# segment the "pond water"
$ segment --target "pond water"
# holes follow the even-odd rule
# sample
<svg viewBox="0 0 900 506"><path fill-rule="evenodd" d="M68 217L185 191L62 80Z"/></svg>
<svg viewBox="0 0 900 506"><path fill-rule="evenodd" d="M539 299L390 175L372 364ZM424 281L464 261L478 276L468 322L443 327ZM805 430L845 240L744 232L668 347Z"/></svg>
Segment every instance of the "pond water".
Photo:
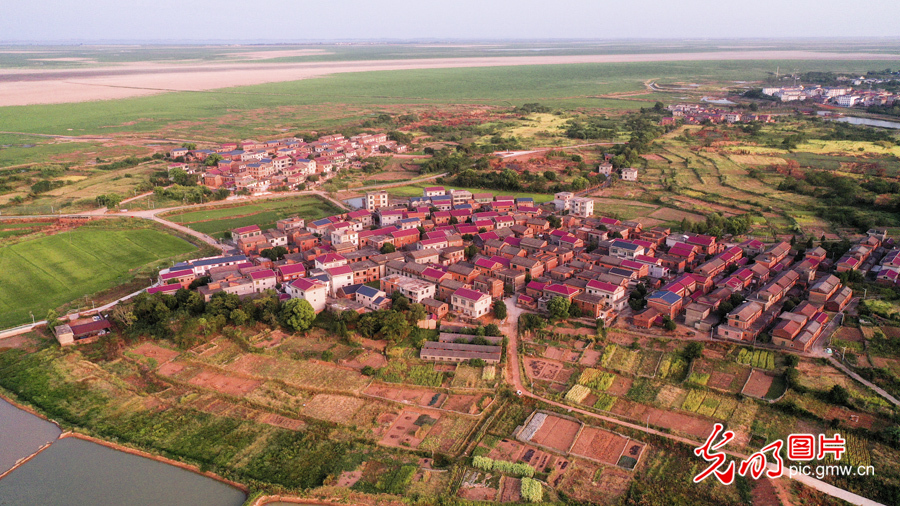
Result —
<svg viewBox="0 0 900 506"><path fill-rule="evenodd" d="M894 129L900 129L900 123L896 122L866 118L853 117L849 116L845 116L831 119L829 120L846 123L857 125L862 125L871 126Z"/></svg>
<svg viewBox="0 0 900 506"><path fill-rule="evenodd" d="M76 438L57 439L60 433L59 428L0 399L0 472L6 472L20 459L32 454L45 444L52 441L50 446L0 480L0 505L135 506L241 506L247 498L244 492L229 485L181 468Z"/></svg>
<svg viewBox="0 0 900 506"><path fill-rule="evenodd" d="M4 400L0 399L0 451L0 475L10 469L20 460L38 451L40 447L57 439L62 432L56 425L18 408Z"/></svg>
<svg viewBox="0 0 900 506"><path fill-rule="evenodd" d="M356 209L363 208L365 204L364 197L357 197L353 198L347 199L342 202Z"/></svg>

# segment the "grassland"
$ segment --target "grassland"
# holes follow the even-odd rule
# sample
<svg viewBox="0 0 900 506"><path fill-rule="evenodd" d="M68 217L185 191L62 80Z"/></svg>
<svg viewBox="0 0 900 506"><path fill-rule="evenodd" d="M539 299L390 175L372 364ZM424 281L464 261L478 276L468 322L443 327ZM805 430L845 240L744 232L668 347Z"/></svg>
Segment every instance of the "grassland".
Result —
<svg viewBox="0 0 900 506"><path fill-rule="evenodd" d="M804 71L861 70L883 67L883 63L848 60L824 61L718 61L584 64L387 71L340 74L314 79L190 93L182 92L130 99L70 104L7 107L0 109L0 122L6 131L71 135L123 132L150 132L165 129L171 133L189 134L190 138L262 136L283 134L285 128L316 129L328 127L330 123L363 118L386 107L402 104L404 111L416 107L463 103L505 106L536 102L562 108L580 108L636 109L653 102L656 98L613 99L601 97L607 94L643 91L645 81L662 78L675 82L687 80L692 82L764 79L776 66ZM266 110L266 114L246 114L258 110Z"/></svg>
<svg viewBox="0 0 900 506"><path fill-rule="evenodd" d="M219 238L223 238L225 232L242 226L257 225L262 229L275 228L275 221L292 216L304 218L307 222L341 212L335 205L316 196L304 196L280 200L261 201L226 207L216 206L197 211L188 210L171 213L163 217L178 224L183 224L194 230Z"/></svg>
<svg viewBox="0 0 900 506"><path fill-rule="evenodd" d="M197 250L194 246L182 239L151 228L113 228L89 226L53 235L26 240L0 248L0 270L3 274L3 281L0 285L0 328L30 322L29 311L38 319L42 319L48 311L74 299L126 282L139 270L163 260Z"/></svg>

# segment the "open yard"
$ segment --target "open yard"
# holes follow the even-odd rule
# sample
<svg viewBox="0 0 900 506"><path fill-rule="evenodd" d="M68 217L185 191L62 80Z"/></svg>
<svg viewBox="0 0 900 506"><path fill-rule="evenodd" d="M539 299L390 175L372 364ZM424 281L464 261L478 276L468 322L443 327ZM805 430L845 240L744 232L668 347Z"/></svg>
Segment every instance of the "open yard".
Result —
<svg viewBox="0 0 900 506"><path fill-rule="evenodd" d="M46 316L48 310L73 300L128 281L138 270L155 262L194 251L195 247L183 239L150 228L105 228L89 226L53 235L27 240L0 248L0 270L3 274L3 281L0 285L0 328L31 322L30 311L39 320Z"/></svg>

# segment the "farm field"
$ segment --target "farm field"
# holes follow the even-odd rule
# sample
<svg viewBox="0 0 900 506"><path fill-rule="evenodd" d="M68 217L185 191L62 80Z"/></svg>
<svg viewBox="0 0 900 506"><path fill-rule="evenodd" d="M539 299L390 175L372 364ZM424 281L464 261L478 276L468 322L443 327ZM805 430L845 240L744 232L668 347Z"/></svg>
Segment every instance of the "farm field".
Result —
<svg viewBox="0 0 900 506"><path fill-rule="evenodd" d="M156 262L196 250L195 246L180 238L152 229L111 229L91 226L0 247L0 272L4 272L4 283L0 284L0 326L6 327L30 321L29 310L38 319L42 319L48 310L75 299L125 282L138 270Z"/></svg>
<svg viewBox="0 0 900 506"><path fill-rule="evenodd" d="M340 213L339 209L331 203L314 196L303 196L289 199L256 202L227 207L221 206L212 206L203 210L194 211L190 210L173 212L165 215L164 218L175 223L182 224L192 229L221 239L228 232L235 228L257 224L261 229L274 228L276 221L295 215L305 219L309 222L333 214Z"/></svg>

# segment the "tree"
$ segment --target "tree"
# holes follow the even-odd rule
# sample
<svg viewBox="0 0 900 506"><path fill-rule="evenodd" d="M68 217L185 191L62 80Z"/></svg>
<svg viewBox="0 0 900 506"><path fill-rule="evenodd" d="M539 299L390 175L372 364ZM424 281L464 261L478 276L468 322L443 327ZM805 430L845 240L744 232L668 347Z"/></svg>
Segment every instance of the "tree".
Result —
<svg viewBox="0 0 900 506"><path fill-rule="evenodd" d="M850 395L847 389L840 385L833 385L831 389L828 391L827 396L828 401L834 404L839 405L848 405L850 399Z"/></svg>
<svg viewBox="0 0 900 506"><path fill-rule="evenodd" d="M123 199L120 195L109 193L111 194L107 194L99 195L95 198L97 205L101 207L105 207L109 208L118 206Z"/></svg>
<svg viewBox="0 0 900 506"><path fill-rule="evenodd" d="M186 142L181 145L182 148L193 151L197 149L197 147L196 143Z"/></svg>
<svg viewBox="0 0 900 506"><path fill-rule="evenodd" d="M417 303L413 303L408 305L408 310L406 314L408 320L411 325L414 325L418 322L427 319L427 312L423 304Z"/></svg>
<svg viewBox="0 0 900 506"><path fill-rule="evenodd" d="M551 227L555 229L559 228L561 226L562 222L560 218L554 214L549 215L547 219Z"/></svg>
<svg viewBox="0 0 900 506"><path fill-rule="evenodd" d="M551 299L547 305L547 308L550 314L551 319L558 320L562 320L568 317L569 313L570 301L564 297L556 296Z"/></svg>
<svg viewBox="0 0 900 506"><path fill-rule="evenodd" d="M204 166L213 166L217 165L219 161L223 160L223 157L217 153L213 153L208 156L204 161Z"/></svg>
<svg viewBox="0 0 900 506"><path fill-rule="evenodd" d="M570 304L569 310L568 313L571 318L579 318L583 315L580 307L574 304Z"/></svg>
<svg viewBox="0 0 900 506"><path fill-rule="evenodd" d="M556 181L557 177L556 171L548 170L543 173L544 178L549 181Z"/></svg>
<svg viewBox="0 0 900 506"><path fill-rule="evenodd" d="M786 366L792 368L796 367L799 363L799 357L795 355L791 354L787 354L786 356L785 354L785 362Z"/></svg>
<svg viewBox="0 0 900 506"><path fill-rule="evenodd" d="M282 304L281 318L282 324L289 329L299 333L308 330L311 326L316 317L315 311L308 301L304 299L291 299Z"/></svg>
<svg viewBox="0 0 900 506"><path fill-rule="evenodd" d="M275 261L283 259L285 255L290 251L283 246L274 246L276 247L265 249L260 252L260 256L264 257L270 260Z"/></svg>
<svg viewBox="0 0 900 506"><path fill-rule="evenodd" d="M667 331L674 331L677 327L674 321L667 315L666 314L663 318L663 328Z"/></svg>
<svg viewBox="0 0 900 506"><path fill-rule="evenodd" d="M249 316L246 312L241 309L236 309L231 312L230 317L231 320L235 325L240 326L244 325L249 320Z"/></svg>
<svg viewBox="0 0 900 506"><path fill-rule="evenodd" d="M546 326L547 320L539 315L531 313L524 313L520 315L518 322L519 329L524 332L525 331L541 329Z"/></svg>
<svg viewBox="0 0 900 506"><path fill-rule="evenodd" d="M704 347L702 343L695 341L693 341L686 346L683 351L683 355L685 359L689 360L693 360L701 357Z"/></svg>
<svg viewBox="0 0 900 506"><path fill-rule="evenodd" d="M392 302L392 309L396 311L403 312L409 310L410 306L410 302L408 298L403 295L399 292L394 292L391 294Z"/></svg>
<svg viewBox="0 0 900 506"><path fill-rule="evenodd" d="M380 249L380 253L385 254L392 253L396 251L396 247L391 243L384 243Z"/></svg>
<svg viewBox="0 0 900 506"><path fill-rule="evenodd" d="M478 246L472 245L465 247L464 253L467 259L470 259L480 252L479 251L477 247Z"/></svg>
<svg viewBox="0 0 900 506"><path fill-rule="evenodd" d="M382 320L381 333L383 337L396 344L404 340L409 335L410 329L408 322L403 313L391 310Z"/></svg>
<svg viewBox="0 0 900 506"><path fill-rule="evenodd" d="M504 301L500 300L496 300L493 305L493 309L494 317L499 320L504 320L507 316L507 307Z"/></svg>
<svg viewBox="0 0 900 506"><path fill-rule="evenodd" d="M485 335L494 336L501 336L501 330L497 324L492 323L485 326Z"/></svg>

